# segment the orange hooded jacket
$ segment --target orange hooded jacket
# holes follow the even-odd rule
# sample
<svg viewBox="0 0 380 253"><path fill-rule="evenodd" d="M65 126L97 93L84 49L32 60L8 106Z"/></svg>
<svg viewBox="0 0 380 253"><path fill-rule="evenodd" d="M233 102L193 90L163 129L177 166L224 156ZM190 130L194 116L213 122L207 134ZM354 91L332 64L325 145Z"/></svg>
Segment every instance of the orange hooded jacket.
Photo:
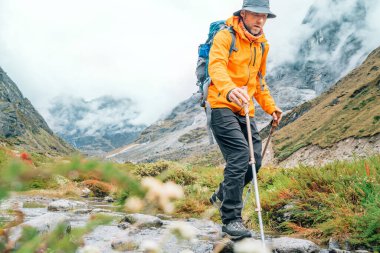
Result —
<svg viewBox="0 0 380 253"><path fill-rule="evenodd" d="M269 49L267 42L263 34L256 41L251 43L245 35L243 30L239 25L239 17L233 16L226 21L227 25L233 27L236 35L236 42L235 46L239 51L232 51L231 56L229 53L232 41L231 33L226 29L218 32L214 39L213 44L210 50L209 59L209 74L212 80L209 89L207 100L210 104L211 108L229 108L234 112L244 116L244 109L234 103L227 100L227 96L228 92L237 87L247 86L248 90L248 94L251 99L253 96L266 113L271 114L276 111L276 106L264 79L266 72L266 61ZM249 105L250 118L254 116L254 104L252 98ZM265 44L265 50L263 55L261 44L263 41ZM263 77L261 85L259 78L259 70Z"/></svg>

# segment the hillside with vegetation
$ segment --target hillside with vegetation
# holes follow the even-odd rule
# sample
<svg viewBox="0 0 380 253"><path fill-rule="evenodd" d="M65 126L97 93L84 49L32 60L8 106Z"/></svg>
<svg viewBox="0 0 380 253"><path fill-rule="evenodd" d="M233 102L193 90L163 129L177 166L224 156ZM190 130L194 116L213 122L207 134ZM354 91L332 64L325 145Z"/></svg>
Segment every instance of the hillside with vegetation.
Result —
<svg viewBox="0 0 380 253"><path fill-rule="evenodd" d="M17 86L0 66L0 145L8 145L43 154L58 155L67 154L75 152L74 148L73 148L54 134L38 111L35 109L28 99L23 96Z"/></svg>
<svg viewBox="0 0 380 253"><path fill-rule="evenodd" d="M161 247L174 249L179 245L183 245L193 252L208 252L206 248L214 248L214 252L234 252L215 250L221 242L218 235L220 220L217 210L210 205L208 198L223 178L223 168L200 163L196 164L165 161L141 164L118 164L85 159L80 157L66 158L50 158L29 154L31 158L13 156L12 151L1 148L0 153L0 244L1 252L16 245L16 252L72 252L85 249L99 250L89 252L124 252L128 249L133 251L142 248L145 241L153 241ZM380 219L380 159L379 155L351 162L338 162L329 164L323 167L299 167L291 169L271 168L263 168L259 174L259 182L265 228L266 234L275 242L277 236L287 236L287 241L299 238L311 240L322 248L328 248L332 241L341 249L365 249L376 252L380 250ZM59 220L63 212L65 217L63 225L52 224L50 232L41 233L39 229L23 225L39 218L33 215ZM246 225L254 231L258 231L257 218L252 197L242 213ZM134 224L130 217L142 218L135 213L143 213L158 223L158 229L145 228L141 225ZM162 222L170 227L173 238L184 236L181 243L168 239L159 245L165 226L160 229ZM15 245L9 239L14 238L14 228L21 227L25 230ZM183 221L187 234L178 227L173 228L175 221ZM72 206L66 208L64 204L58 205L57 201L69 201ZM193 237L202 238L196 245L190 242ZM130 229L134 229L135 236L129 237ZM126 238L120 241L120 233L125 233ZM70 222L72 227L70 233L67 227ZM296 252L288 249L280 252ZM296 251L298 252L320 252L314 251ZM105 238L104 231L108 233Z"/></svg>
<svg viewBox="0 0 380 253"><path fill-rule="evenodd" d="M292 161L291 155L299 150L304 151L303 147L316 146L322 149L329 149L334 145L350 138L359 139L365 139L374 144L371 151L378 152L379 148L378 144L380 136L380 47L372 52L364 62L364 63L343 78L329 90L324 93L320 96L297 107L285 116L280 128L275 134L272 141L274 154L274 158L280 162L287 159ZM355 147L347 147L347 152L352 154L355 153ZM268 129L268 127L262 131L264 136Z"/></svg>

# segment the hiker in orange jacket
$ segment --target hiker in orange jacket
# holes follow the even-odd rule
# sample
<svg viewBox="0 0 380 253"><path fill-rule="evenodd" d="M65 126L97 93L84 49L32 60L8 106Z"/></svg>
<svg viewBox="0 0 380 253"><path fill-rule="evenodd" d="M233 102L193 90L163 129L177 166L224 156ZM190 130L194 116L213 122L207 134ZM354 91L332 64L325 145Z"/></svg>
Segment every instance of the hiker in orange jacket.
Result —
<svg viewBox="0 0 380 253"><path fill-rule="evenodd" d="M266 63L269 47L263 31L267 18L277 17L269 10L269 0L244 0L242 9L236 12L226 22L228 26L232 26L236 36L235 48L238 49L230 54L232 39L231 33L226 29L222 30L216 34L209 55L209 74L212 80L209 88L207 100L212 108L211 115L211 129L226 161L223 181L210 199L211 204L219 206L223 224L222 230L233 238L241 238L251 236L250 232L243 226L241 215L243 205L242 196L244 186L250 182L253 176L249 163L249 149L247 139L252 137L257 173L261 166L261 140L255 123L253 119L255 113L253 97L264 111L273 117L273 124L278 125L282 117L282 111L277 107L265 81L266 69ZM246 121L244 115L244 104L249 104L249 112L252 132L252 136L247 137Z"/></svg>

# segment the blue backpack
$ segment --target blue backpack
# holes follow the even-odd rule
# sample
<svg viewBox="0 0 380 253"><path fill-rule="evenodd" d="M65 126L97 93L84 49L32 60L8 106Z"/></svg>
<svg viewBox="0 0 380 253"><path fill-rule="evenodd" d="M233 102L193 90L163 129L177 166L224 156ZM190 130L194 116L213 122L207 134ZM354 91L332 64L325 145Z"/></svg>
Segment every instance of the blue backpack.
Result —
<svg viewBox="0 0 380 253"><path fill-rule="evenodd" d="M205 108L206 115L207 119L207 129L209 137L210 144L214 143L213 137L211 129L211 109L210 105L207 100L208 93L208 89L211 83L211 79L208 72L209 58L209 54L215 35L220 31L226 29L231 33L232 40L229 52L230 57L233 51L237 52L238 50L235 45L236 43L236 35L234 30L232 26L228 26L225 20L219 20L221 21L216 21L210 24L208 38L204 44L200 44L198 50L198 58L196 70L197 81L198 91L193 95L200 101L200 106ZM261 42L262 52L264 54L265 45ZM259 72L260 78L260 83L262 78Z"/></svg>
<svg viewBox="0 0 380 253"><path fill-rule="evenodd" d="M235 46L236 41L236 37L235 32L232 27L226 25L226 20L220 20L222 21L217 21L210 24L208 38L204 44L200 44L198 50L198 58L196 70L197 82L198 90L196 94L194 94L198 99L200 103L200 106L205 108L206 115L207 119L207 129L209 137L210 144L214 144L213 136L211 130L211 109L210 105L207 101L208 91L209 86L211 82L211 79L208 72L209 58L209 54L215 35L220 31L225 29L229 30L232 37L232 41L229 52L231 56L232 51L236 51L238 50Z"/></svg>
<svg viewBox="0 0 380 253"><path fill-rule="evenodd" d="M204 44L200 44L198 50L198 58L196 70L197 81L197 85L199 89L197 93L199 97L199 100L201 107L206 107L207 98L208 92L208 88L211 82L211 80L208 72L209 58L209 54L215 35L220 31L226 29L230 32L232 37L232 41L229 53L231 56L232 51L239 51L235 48L236 38L235 32L231 26L227 26L225 20L220 20L222 21L217 21L210 24L208 38Z"/></svg>

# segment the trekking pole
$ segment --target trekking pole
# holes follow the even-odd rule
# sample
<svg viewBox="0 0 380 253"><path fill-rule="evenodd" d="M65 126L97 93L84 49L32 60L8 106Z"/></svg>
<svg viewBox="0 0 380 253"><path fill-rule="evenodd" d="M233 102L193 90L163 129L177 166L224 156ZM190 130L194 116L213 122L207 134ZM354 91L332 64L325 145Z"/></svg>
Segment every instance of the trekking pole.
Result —
<svg viewBox="0 0 380 253"><path fill-rule="evenodd" d="M273 133L275 129L275 127L273 125L273 119L270 124L271 124L271 127L270 132L265 145L264 149L262 153L262 160L263 160L267 149L271 138ZM243 209L246 204L246 203L248 200L250 193L252 190L252 185L251 183L246 194L246 196L243 203Z"/></svg>
<svg viewBox="0 0 380 253"><path fill-rule="evenodd" d="M255 164L254 152L253 147L251 127L250 123L249 112L249 108L247 104L244 106L246 121L247 129L248 139L250 154L250 160L249 164L251 165L253 175L252 184L254 184L255 194L255 196L257 208L259 222L262 244L265 248L265 242L264 231L261 213L261 208L259 195L257 178Z"/></svg>

